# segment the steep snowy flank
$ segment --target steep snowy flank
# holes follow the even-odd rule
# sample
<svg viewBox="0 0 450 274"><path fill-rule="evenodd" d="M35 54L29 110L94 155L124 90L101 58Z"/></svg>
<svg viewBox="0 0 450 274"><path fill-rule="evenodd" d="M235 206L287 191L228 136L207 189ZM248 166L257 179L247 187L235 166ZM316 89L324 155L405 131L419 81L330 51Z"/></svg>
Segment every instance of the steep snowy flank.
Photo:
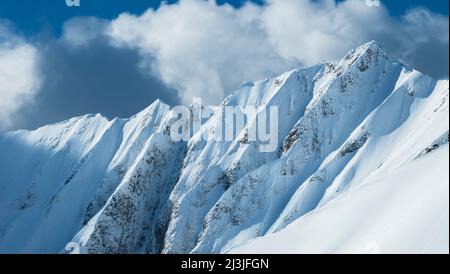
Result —
<svg viewBox="0 0 450 274"><path fill-rule="evenodd" d="M245 83L232 95L226 98L213 115L188 142L174 142L170 137L170 126L174 121L172 108L158 101L134 117L109 121L99 115L88 115L31 131L16 131L0 137L0 252L67 252L64 247L70 242L78 248L72 252L103 253L318 252L371 252L366 247L374 244L382 252L448 252L448 138L449 134L448 81L437 81L411 68L387 54L373 41L350 52L341 60L293 70L272 79ZM259 151L259 142L248 142L248 133L256 122L256 117L248 117L248 123L235 141L205 141L197 137L217 131L222 123L222 109L227 106L261 106L260 112L277 105L279 114L277 150L269 153Z"/></svg>
<svg viewBox="0 0 450 274"><path fill-rule="evenodd" d="M363 184L350 190L339 197L314 211L295 221L285 229L277 233L262 237L232 249L229 253L445 253L449 253L449 209L448 198L449 188L448 157L449 149L447 144L441 150L386 173L373 174L366 179Z"/></svg>
<svg viewBox="0 0 450 274"><path fill-rule="evenodd" d="M115 190L128 169L134 165L139 154L160 123L163 116L169 111L169 107L157 101L144 111L128 120L117 119L109 121L99 115L89 115L72 119L58 124L46 126L33 132L21 131L9 133L0 138L0 170L0 252L60 252L71 239L104 205Z"/></svg>

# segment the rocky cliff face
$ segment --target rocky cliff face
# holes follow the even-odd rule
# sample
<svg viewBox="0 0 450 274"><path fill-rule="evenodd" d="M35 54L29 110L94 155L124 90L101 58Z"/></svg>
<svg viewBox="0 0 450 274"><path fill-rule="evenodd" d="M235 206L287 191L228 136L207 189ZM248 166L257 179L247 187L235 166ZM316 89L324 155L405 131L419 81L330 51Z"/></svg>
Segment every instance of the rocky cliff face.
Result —
<svg viewBox="0 0 450 274"><path fill-rule="evenodd" d="M159 100L134 117L109 121L99 115L88 115L31 131L10 132L0 138L0 252L62 252L68 242L74 242L81 252L98 253L196 253L223 252L257 237L272 234L282 230L292 222L325 206L331 201L365 182L370 174L388 172L448 145L448 81L436 81L410 68L399 60L388 55L373 41L350 52L341 60L293 70L271 79L243 84L234 94L226 98L214 114L188 142L173 142L168 129L173 122L173 110ZM246 135L257 119L250 119L235 141L204 141L197 136L218 130L223 120L221 109L226 106L262 106L261 111L277 105L279 110L278 149L273 152L261 152L258 148L259 142L246 142Z"/></svg>

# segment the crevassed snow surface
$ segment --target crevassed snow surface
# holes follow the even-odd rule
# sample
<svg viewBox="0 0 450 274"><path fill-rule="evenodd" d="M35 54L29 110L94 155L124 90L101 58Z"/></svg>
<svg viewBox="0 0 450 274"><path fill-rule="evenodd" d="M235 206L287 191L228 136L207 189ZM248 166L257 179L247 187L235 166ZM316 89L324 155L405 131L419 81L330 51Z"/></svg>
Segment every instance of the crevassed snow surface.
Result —
<svg viewBox="0 0 450 274"><path fill-rule="evenodd" d="M260 153L257 142L245 142L245 134L256 120L250 116L250 123L233 142L203 141L195 136L188 142L172 142L168 130L173 122L171 108L158 100L133 118L108 121L100 115L87 115L31 131L18 131L0 135L0 253L44 253L69 252L64 249L69 241L80 247L73 252L104 253L210 253L233 252L243 253L328 252L376 252L445 253L449 251L448 140L449 136L448 81L437 81L405 65L402 61L388 55L373 41L350 52L341 60L293 70L273 79L245 83L232 95L226 98L220 106L279 106L279 150L272 153ZM196 134L212 132L222 123L222 112L217 111Z"/></svg>

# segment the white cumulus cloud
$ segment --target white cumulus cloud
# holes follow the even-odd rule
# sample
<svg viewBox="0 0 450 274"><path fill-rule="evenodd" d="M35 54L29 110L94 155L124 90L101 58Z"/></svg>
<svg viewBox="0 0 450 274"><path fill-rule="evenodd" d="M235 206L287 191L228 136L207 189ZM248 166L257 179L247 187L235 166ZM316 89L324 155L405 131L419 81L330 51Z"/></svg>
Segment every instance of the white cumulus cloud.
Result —
<svg viewBox="0 0 450 274"><path fill-rule="evenodd" d="M39 84L38 75L36 68L37 52L36 48L22 40L21 38L14 35L10 32L9 27L4 24L0 23L0 129L7 129L12 126L12 117L15 111L33 98Z"/></svg>
<svg viewBox="0 0 450 274"><path fill-rule="evenodd" d="M285 0L281 1L269 0L268 4L264 10L262 20L271 42L276 45L280 55L297 59L307 64L311 64L332 59L341 56L350 49L358 46L367 41L376 40L380 43L392 54L403 59L416 68L435 77L448 76L448 64L447 60L449 37L448 17L432 13L426 9L420 8L409 10L400 18L392 17L384 6L368 6L364 0L349 0L337 3L333 0L312 1L308 0ZM442 55L441 60L436 60L436 53ZM434 60L433 64L425 62L425 60ZM422 61L418 56L424 57Z"/></svg>
<svg viewBox="0 0 450 274"><path fill-rule="evenodd" d="M310 65L340 57L349 50L371 40L376 40L390 52L405 60L418 69L437 77L448 76L448 63L445 59L448 49L448 17L431 13L424 9L409 10L402 18L393 17L383 5L379 7L367 5L365 0L349 0L338 3L333 0L269 0L262 6L248 3L239 9L226 5L218 5L215 1L181 0L179 4L163 5L156 11L151 9L139 16L123 14L111 22L108 32L117 45L134 47L139 49L143 55L152 56L151 69L157 72L165 82L178 90L183 101L189 102L193 96L201 96L206 101L219 101L242 82L271 76L298 65ZM436 59L437 52L445 57L430 64L429 60Z"/></svg>
<svg viewBox="0 0 450 274"><path fill-rule="evenodd" d="M271 44L262 24L261 18L263 9L249 3L238 10L228 5L220 6L211 1L186 0L174 5L164 5L158 10L150 10L138 17L124 13L111 23L110 35L119 43L137 47L144 53L154 56L156 60L152 65L153 69L157 71L165 82L179 90L182 100L187 103L191 102L193 96L201 96L206 103L217 102L223 98L224 93L236 88L245 80L250 80L269 76L292 67L293 62L279 55L275 47Z"/></svg>
<svg viewBox="0 0 450 274"><path fill-rule="evenodd" d="M43 105L53 105L62 91L71 94L71 101L78 101L80 106L86 105L86 94L94 94L94 90L104 90L112 99L116 95L138 90L140 95L135 98L150 98L159 97L170 103L192 103L192 97L200 97L205 104L216 104L245 81L257 80L273 76L299 66L305 66L339 58L349 50L371 40L376 40L390 53L402 59L417 69L436 78L448 78L449 42L448 16L436 14L424 8L411 9L402 16L392 16L383 5L378 7L367 5L365 0L349 0L337 2L333 0L266 0L262 6L248 2L240 8L218 4L213 0L182 0L174 4L163 4L157 9L149 9L141 15L124 13L111 21L92 17L73 18L64 24L62 36L33 44L12 33L6 24L0 22L0 128L14 128L17 118L14 114L31 105L33 97ZM69 118L65 112L53 108L57 114L48 114L47 119ZM116 103L123 100L112 100L107 113L118 113ZM98 92L99 104L103 105L103 92ZM42 117L36 117L36 124L41 124ZM84 111L83 107L77 107L73 112ZM142 96L146 90L153 96ZM97 104L92 104L92 110L96 111ZM101 77L89 77L92 75L104 75ZM74 73L79 77L69 77ZM177 94L169 93L176 89Z"/></svg>

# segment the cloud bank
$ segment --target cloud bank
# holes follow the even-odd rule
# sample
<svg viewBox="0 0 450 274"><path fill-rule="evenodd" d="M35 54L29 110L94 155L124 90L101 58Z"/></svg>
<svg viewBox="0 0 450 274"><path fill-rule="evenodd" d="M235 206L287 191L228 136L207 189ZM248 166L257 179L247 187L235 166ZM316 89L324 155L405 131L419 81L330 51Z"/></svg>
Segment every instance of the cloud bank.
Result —
<svg viewBox="0 0 450 274"><path fill-rule="evenodd" d="M218 103L244 81L270 77L297 66L309 65L338 58L351 49L370 40L377 40L386 50L419 70L436 78L448 78L448 46L449 36L448 17L432 13L426 9L418 8L410 10L402 17L392 17L386 8L367 6L364 0L349 0L337 3L333 0L269 0L262 6L248 3L239 8L217 4L213 1L182 0L175 4L163 4L156 10L150 9L141 15L123 14L110 22L94 18L77 18L66 23L62 37L41 39L32 45L22 42L7 46L0 38L0 88L7 79L15 78L15 84L1 92L3 105L10 106L0 109L0 117L10 119L9 125L37 126L45 122L66 118L77 113L90 112L103 112L110 116L125 115L149 104L151 100L158 98L173 104L180 102L190 104L193 97L201 97L204 103ZM31 104L18 99L31 97L36 109L47 109L41 112L24 111L12 122L13 114ZM22 56L22 65L3 73L14 53ZM38 74L34 70L37 62L28 60L38 60ZM30 82L23 79L36 79Z"/></svg>
<svg viewBox="0 0 450 274"><path fill-rule="evenodd" d="M126 48L120 48L112 46L108 38L101 34L109 22L93 18L77 18L67 22L64 27L63 36L59 38L49 37L45 35L33 38L33 42L24 42L23 37L11 45L0 47L0 130L24 128L32 129L46 124L89 113L101 113L110 118L117 117L128 117L143 109L157 99L161 99L170 104L177 104L179 100L175 90L168 87L157 77L150 72L142 69L143 59L137 51Z"/></svg>
<svg viewBox="0 0 450 274"><path fill-rule="evenodd" d="M149 53L155 55L156 61L151 64L165 82L179 90L184 103L188 103L193 96L199 96L207 103L216 103L223 98L224 94L238 87L243 81L256 79L274 74L289 69L295 63L279 55L274 45L269 42L269 37L260 18L264 9L254 4L248 4L239 9L226 5L219 6L212 1L198 1L186 0L174 5L164 5L156 11L150 10L138 17L127 14L122 15L111 23L109 34L119 45L125 45L139 49L144 54Z"/></svg>
<svg viewBox="0 0 450 274"><path fill-rule="evenodd" d="M37 52L35 48L25 42L19 37L13 34L8 24L0 22L0 130L14 126L13 114L20 108L30 101L36 93L39 86L39 79L36 67Z"/></svg>
<svg viewBox="0 0 450 274"><path fill-rule="evenodd" d="M150 10L140 16L124 14L112 22L108 34L118 42L138 49L143 53L150 53L157 57L153 67L165 82L180 91L180 96L186 101L195 96L217 100L244 81L270 76L297 65L310 65L340 57L349 50L371 40L376 40L394 55L404 59L413 66L437 78L448 77L448 17L440 16L423 9L411 10L401 18L393 18L383 6L377 7L369 6L362 0L348 0L338 4L333 0L314 1L304 0L285 0L281 1L269 0L263 7L248 3L238 10L227 5L219 6L213 1L184 0L174 5L164 5L156 11Z"/></svg>
<svg viewBox="0 0 450 274"><path fill-rule="evenodd" d="M107 22L93 18L80 18L68 21L64 27L64 35L59 39L41 38L37 46L40 50L36 68L41 72L39 89L31 102L17 111L16 118L16 123L19 127L34 128L40 125L54 122L89 113L101 113L110 118L117 117L130 117L146 107L158 98L170 104L175 104L179 102L176 91L164 85L160 79L150 72L142 69L142 58L137 51L126 48L120 48L112 46L108 38L101 34L102 29L106 26ZM147 57L149 61L152 57Z"/></svg>

